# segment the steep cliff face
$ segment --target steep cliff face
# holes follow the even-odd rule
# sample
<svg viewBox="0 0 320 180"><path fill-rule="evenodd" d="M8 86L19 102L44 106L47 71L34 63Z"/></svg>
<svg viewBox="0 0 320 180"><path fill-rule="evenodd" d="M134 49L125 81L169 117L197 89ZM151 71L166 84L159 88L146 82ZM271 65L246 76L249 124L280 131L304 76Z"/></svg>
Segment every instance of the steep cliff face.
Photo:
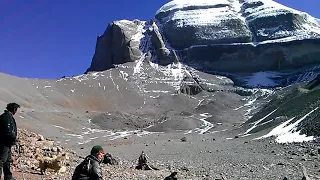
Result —
<svg viewBox="0 0 320 180"><path fill-rule="evenodd" d="M111 68L115 64L122 64L122 63L135 61L141 58L142 54L139 48L140 40L142 37L143 28L145 22L137 20L133 21L121 20L123 21L115 21L108 25L106 30L103 35L97 37L97 40L95 52L91 65L87 72L92 71L102 71Z"/></svg>
<svg viewBox="0 0 320 180"><path fill-rule="evenodd" d="M306 65L318 63L319 47L320 27L317 20L309 15L281 5L271 0L242 0L196 1L186 1L176 0L168 3L158 10L156 17L162 26L164 35L173 48L181 50L185 58L185 63L207 71L218 71L238 73L274 70L294 69Z"/></svg>
<svg viewBox="0 0 320 180"><path fill-rule="evenodd" d="M96 49L91 66L87 71L102 71L110 68L114 65L148 58L161 65L166 65L175 62L177 58L172 51L178 51L179 59L185 64L207 72L248 73L253 73L261 71L274 71L291 70L320 63L320 39L320 31L319 20L305 13L287 7L270 0L197 0L173 0L164 5L156 12L155 19L150 22L130 21L123 20L111 23L103 35L98 37Z"/></svg>
<svg viewBox="0 0 320 180"><path fill-rule="evenodd" d="M249 28L253 35L254 43L265 43L282 41L287 41L301 39L308 39L319 38L320 27L316 19L307 14L287 7L275 2L271 0L242 0L241 9L241 14L244 18Z"/></svg>
<svg viewBox="0 0 320 180"><path fill-rule="evenodd" d="M248 43L254 44L287 41L299 39L310 39L319 37L320 33L320 27L317 20L305 13L300 12L277 3L271 0L228 0L208 1L202 0L196 1L188 0L184 1L180 0L174 0L161 7L157 12L156 17L163 26L163 31L165 36L173 47L177 49L183 49L198 45L225 44Z"/></svg>
<svg viewBox="0 0 320 180"><path fill-rule="evenodd" d="M156 14L156 18L163 27L163 33L173 48L180 49L188 48L192 46L199 45L222 44L239 43L244 43L251 42L252 34L247 26L247 24L238 12L241 10L239 3L232 3L228 0L208 1L201 0L199 1L190 1L192 0L182 1L176 0L168 3L159 9Z"/></svg>

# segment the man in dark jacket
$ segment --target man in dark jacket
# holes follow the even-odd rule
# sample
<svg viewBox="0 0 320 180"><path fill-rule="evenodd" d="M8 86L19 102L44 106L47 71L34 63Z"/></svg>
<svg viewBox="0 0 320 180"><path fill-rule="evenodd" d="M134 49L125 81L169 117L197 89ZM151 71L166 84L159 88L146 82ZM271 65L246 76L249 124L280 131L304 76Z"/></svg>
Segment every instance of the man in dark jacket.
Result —
<svg viewBox="0 0 320 180"><path fill-rule="evenodd" d="M91 151L90 155L86 157L84 161L79 164L76 168L72 177L72 180L102 180L102 174L100 164L103 161L104 157L104 152L102 147L100 146L94 146L91 150Z"/></svg>
<svg viewBox="0 0 320 180"><path fill-rule="evenodd" d="M13 116L14 115L15 115L17 111L20 107L18 104L14 103L9 103L6 108L4 112L0 117L0 178L2 174L2 170L3 170L4 176L4 180L14 180L10 168L12 161L11 152L11 148L17 141L17 129L16 122Z"/></svg>

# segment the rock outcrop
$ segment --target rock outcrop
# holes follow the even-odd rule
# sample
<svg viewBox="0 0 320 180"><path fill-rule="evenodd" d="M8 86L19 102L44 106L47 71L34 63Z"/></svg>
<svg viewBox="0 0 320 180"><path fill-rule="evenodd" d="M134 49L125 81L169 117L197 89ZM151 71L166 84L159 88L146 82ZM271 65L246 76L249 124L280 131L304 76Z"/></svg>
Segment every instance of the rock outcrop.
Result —
<svg viewBox="0 0 320 180"><path fill-rule="evenodd" d="M45 139L42 135L32 133L24 129L18 129L20 143L12 148L13 152L13 171L19 170L24 172L27 177L30 178L26 174L31 172L37 175L40 171L39 166L39 160L37 160L37 156L41 156L43 158L51 158L60 154L65 153L67 161L62 165L58 173L56 174L49 169L48 170L47 175L53 177L60 179L64 178L68 175L66 171L70 171L70 162L69 158L75 159L77 155L73 152L60 146L54 141L49 139Z"/></svg>
<svg viewBox="0 0 320 180"><path fill-rule="evenodd" d="M87 72L92 71L102 71L113 67L114 64L123 64L121 63L136 61L142 57L142 53L139 48L140 40L142 36L142 30L144 26L144 22L137 20L131 21L123 20L121 21L115 21L108 25L106 30L103 35L97 37L95 52L90 68L87 69Z"/></svg>
<svg viewBox="0 0 320 180"><path fill-rule="evenodd" d="M170 52L170 50L166 47L161 34L156 24L152 19L150 23L151 25L150 29L149 27L149 32L151 36L151 41L156 53L158 61L158 64L162 65L166 65L170 63L171 63Z"/></svg>

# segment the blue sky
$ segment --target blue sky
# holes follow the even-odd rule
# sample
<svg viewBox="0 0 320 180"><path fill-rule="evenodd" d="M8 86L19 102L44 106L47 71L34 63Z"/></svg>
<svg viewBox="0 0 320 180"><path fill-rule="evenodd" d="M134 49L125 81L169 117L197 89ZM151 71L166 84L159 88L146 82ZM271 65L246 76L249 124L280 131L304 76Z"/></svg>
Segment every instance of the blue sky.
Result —
<svg viewBox="0 0 320 180"><path fill-rule="evenodd" d="M69 76L82 73L89 67L94 52L96 37L103 33L108 23L114 20L127 19L131 20L136 19L148 20L153 17L155 12L169 0L96 0L92 1L86 0L0 0L0 72L22 77L37 78L57 78L65 75ZM317 7L320 5L319 0L276 0L277 2L299 10L307 12L313 16L320 18L320 12Z"/></svg>

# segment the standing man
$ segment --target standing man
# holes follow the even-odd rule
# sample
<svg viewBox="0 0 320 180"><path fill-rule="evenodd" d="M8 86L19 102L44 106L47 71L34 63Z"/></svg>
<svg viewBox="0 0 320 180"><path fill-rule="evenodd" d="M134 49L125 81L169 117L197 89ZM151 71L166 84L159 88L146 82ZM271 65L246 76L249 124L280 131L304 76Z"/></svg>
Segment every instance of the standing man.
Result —
<svg viewBox="0 0 320 180"><path fill-rule="evenodd" d="M102 180L102 174L100 164L103 161L105 153L104 152L102 147L98 145L92 148L91 151L90 155L87 156L84 161L79 164L76 168L72 177L72 180Z"/></svg>
<svg viewBox="0 0 320 180"><path fill-rule="evenodd" d="M15 180L12 175L10 168L12 162L11 151L11 147L16 143L17 139L17 129L16 122L13 116L14 115L15 115L20 105L19 105L15 103L9 103L6 108L6 109L2 115L0 115L0 179L2 174L2 170L3 170L4 176L4 180Z"/></svg>

